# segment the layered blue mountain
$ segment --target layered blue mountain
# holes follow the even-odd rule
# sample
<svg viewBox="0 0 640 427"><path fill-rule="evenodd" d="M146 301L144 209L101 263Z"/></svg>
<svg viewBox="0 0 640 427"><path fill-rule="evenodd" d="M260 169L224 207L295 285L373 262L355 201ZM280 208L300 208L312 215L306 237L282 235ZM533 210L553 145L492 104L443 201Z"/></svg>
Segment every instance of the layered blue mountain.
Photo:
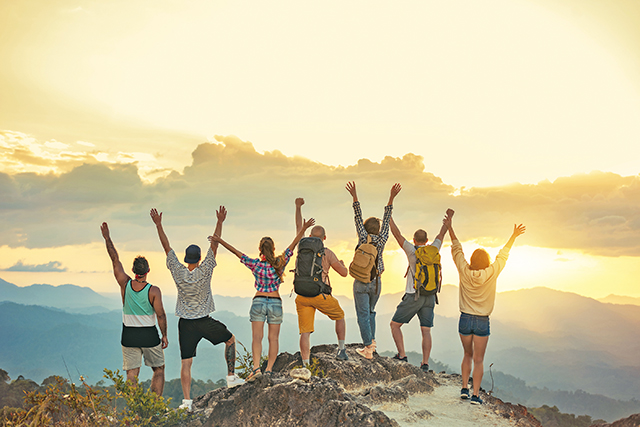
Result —
<svg viewBox="0 0 640 427"><path fill-rule="evenodd" d="M493 362L493 372L505 373L496 376L496 390L509 383L522 390L515 397L524 404L528 395L536 395L535 403L554 405L553 401L544 402L545 388L552 391L564 390L595 395L626 401L640 394L640 344L636 332L640 327L640 306L605 303L578 295L544 288L534 288L497 294L496 308L491 318L491 336L485 362L485 369ZM61 286L37 285L22 288L0 280L0 314L0 365L13 379L20 375L39 381L53 374L76 377L81 373L93 383L102 379L102 368L117 369L122 365L120 342L121 318L119 294L101 295L87 288L70 285ZM461 347L457 331L458 302L457 287L449 285L444 287L436 311L432 357L458 371L461 358ZM214 296L217 309L213 316L225 323L241 342L250 348L251 336L248 313L252 298ZM192 369L195 378L217 380L225 375L223 348L202 343ZM377 339L381 351L395 351L388 324L402 294L385 294L377 305L378 334ZM176 297L164 296L168 316L170 345L166 352L167 378L179 377L180 360L177 333L177 318L172 315ZM294 299L283 293L285 316L280 337L280 351L298 352L298 333ZM311 344L332 343L336 340L332 322L318 313ZM347 342L360 342L352 299L339 297L347 318ZM415 320L403 327L406 346L409 351L420 352L419 326ZM517 378L541 392L532 392L517 385ZM151 370L143 368L141 378L148 378ZM598 413L584 412L597 418L610 418ZM558 405L563 411L577 413L575 409ZM267 339L262 350L266 353Z"/></svg>

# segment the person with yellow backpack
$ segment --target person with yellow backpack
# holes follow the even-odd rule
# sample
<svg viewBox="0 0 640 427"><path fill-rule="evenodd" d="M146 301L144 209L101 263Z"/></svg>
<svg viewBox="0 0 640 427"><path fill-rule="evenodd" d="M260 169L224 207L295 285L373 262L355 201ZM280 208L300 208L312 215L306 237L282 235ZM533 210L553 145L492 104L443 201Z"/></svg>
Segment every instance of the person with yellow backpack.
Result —
<svg viewBox="0 0 640 427"><path fill-rule="evenodd" d="M381 293L381 282L380 277L384 270L383 253L389 234L389 227L393 206L393 201L401 190L401 186L398 182L392 186L388 203L385 207L382 222L377 218L371 217L363 221L362 214L356 190L355 182L347 182L346 188L353 198L353 205L358 242L353 260L349 267L349 273L354 279L353 289L357 320L363 342L365 347L355 351L360 355L371 360L376 349L375 336L376 325L375 320L375 307Z"/></svg>
<svg viewBox="0 0 640 427"><path fill-rule="evenodd" d="M398 353L392 358L402 361L408 362L405 350L403 335L401 329L402 325L409 323L414 316L418 315L422 337L422 356L421 369L426 373L429 369L428 363L432 345L431 330L433 326L434 310L441 284L441 268L439 251L448 227L443 224L439 233L431 245L427 245L428 239L426 231L421 229L414 232L412 244L405 239L391 217L390 225L391 231L400 246L407 256L409 264L406 274L406 286L405 293L400 303L397 307L390 324L392 334ZM446 212L445 219L451 218L455 212L449 208Z"/></svg>

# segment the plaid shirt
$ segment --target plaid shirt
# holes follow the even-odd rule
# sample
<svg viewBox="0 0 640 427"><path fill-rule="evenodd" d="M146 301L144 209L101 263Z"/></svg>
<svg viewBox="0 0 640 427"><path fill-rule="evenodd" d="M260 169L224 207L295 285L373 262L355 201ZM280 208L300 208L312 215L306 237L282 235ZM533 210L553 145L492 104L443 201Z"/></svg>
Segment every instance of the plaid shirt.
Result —
<svg viewBox="0 0 640 427"><path fill-rule="evenodd" d="M384 209L384 214L380 231L378 235L371 234L372 242L376 247L378 252L378 274L381 275L384 270L383 251L389 236L389 225L392 213L393 205L387 205ZM360 245L367 242L367 238L368 234L364 227L361 208L359 202L354 202L353 207L355 215L355 223L358 236L358 245Z"/></svg>
<svg viewBox="0 0 640 427"><path fill-rule="evenodd" d="M255 278L255 287L258 292L265 292L265 293L278 291L279 287L282 282L276 271L267 261L263 261L259 259L252 259L243 254L240 260L240 262L246 266L252 271ZM285 262L285 266L289 261L294 252L288 248L284 251Z"/></svg>

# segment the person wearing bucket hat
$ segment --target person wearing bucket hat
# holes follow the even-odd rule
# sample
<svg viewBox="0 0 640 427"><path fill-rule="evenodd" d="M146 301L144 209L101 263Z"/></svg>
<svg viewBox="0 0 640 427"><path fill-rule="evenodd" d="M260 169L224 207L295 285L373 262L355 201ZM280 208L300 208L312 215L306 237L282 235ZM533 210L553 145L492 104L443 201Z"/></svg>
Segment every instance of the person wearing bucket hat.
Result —
<svg viewBox="0 0 640 427"><path fill-rule="evenodd" d="M167 257L166 264L172 275L178 291L175 314L179 317L178 327L180 348L182 362L181 371L181 382L184 398L181 407L191 410L192 402L190 396L191 374L191 368L196 352L196 348L202 337L215 345L225 342L225 357L228 373L226 379L229 389L245 382L235 375L235 363L236 353L234 336L223 323L210 317L210 313L216 310L211 290L211 281L213 270L216 266L217 242L211 242L204 260L201 261L201 250L199 246L192 244L186 248L184 260L186 266L180 262L175 252L171 247L162 225L162 213L153 208L150 212L152 220L156 226L161 243ZM217 221L214 233L218 235L222 234L222 225L228 213L223 205L216 211Z"/></svg>

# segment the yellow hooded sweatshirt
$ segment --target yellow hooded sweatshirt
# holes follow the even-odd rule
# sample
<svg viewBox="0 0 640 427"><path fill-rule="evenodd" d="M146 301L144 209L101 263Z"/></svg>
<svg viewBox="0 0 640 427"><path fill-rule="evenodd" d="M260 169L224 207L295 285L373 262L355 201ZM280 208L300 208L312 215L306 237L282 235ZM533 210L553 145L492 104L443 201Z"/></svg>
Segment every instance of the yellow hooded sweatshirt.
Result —
<svg viewBox="0 0 640 427"><path fill-rule="evenodd" d="M465 259L462 247L458 240L453 240L451 249L454 262L458 270L460 279L459 288L459 309L463 313L480 316L488 316L492 313L495 301L497 277L505 266L509 253L509 248L503 247L497 256L495 262L488 267L482 270L471 270L468 263Z"/></svg>

